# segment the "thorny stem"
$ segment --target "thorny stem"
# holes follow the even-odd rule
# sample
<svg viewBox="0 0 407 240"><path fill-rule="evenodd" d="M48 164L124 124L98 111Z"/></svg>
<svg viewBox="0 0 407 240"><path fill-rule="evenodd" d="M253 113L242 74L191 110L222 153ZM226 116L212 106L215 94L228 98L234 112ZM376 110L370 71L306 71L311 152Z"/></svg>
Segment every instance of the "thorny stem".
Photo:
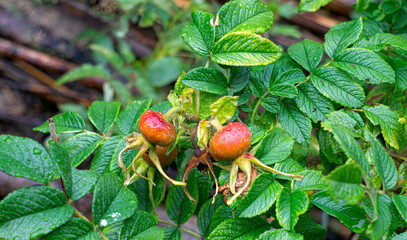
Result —
<svg viewBox="0 0 407 240"><path fill-rule="evenodd" d="M98 231L100 235L103 240L109 240L101 231L97 226L98 225L93 224L88 218L80 213L79 210L78 210L74 207L73 207L75 215L84 220L92 224L94 228Z"/></svg>
<svg viewBox="0 0 407 240"><path fill-rule="evenodd" d="M202 238L201 234L200 236L199 234L187 229L175 224L176 223L169 222L164 220L158 219L159 224L160 223L163 223L168 225L176 227L182 231L183 231L192 235L199 238Z"/></svg>
<svg viewBox="0 0 407 240"><path fill-rule="evenodd" d="M327 63L324 65L323 64L324 67L328 66L332 63L333 59Z"/></svg>
<svg viewBox="0 0 407 240"><path fill-rule="evenodd" d="M50 133L52 140L53 140L57 143L59 144L59 142L56 135L55 125L53 119L54 118L49 118L49 120Z"/></svg>
<svg viewBox="0 0 407 240"><path fill-rule="evenodd" d="M208 68L211 60L209 56L208 59L205 65L205 68Z"/></svg>
<svg viewBox="0 0 407 240"><path fill-rule="evenodd" d="M253 110L250 123L254 123L255 115L257 114L258 110L260 104L262 99L270 92L268 91L266 91L258 100L258 101L255 106L254 110Z"/></svg>

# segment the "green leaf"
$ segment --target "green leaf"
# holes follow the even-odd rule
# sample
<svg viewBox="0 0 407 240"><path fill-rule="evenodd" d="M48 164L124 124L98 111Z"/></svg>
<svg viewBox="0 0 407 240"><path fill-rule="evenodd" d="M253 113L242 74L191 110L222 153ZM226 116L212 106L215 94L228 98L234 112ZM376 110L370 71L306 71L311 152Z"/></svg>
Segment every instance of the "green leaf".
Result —
<svg viewBox="0 0 407 240"><path fill-rule="evenodd" d="M254 66L270 64L280 58L282 54L282 49L269 40L253 33L243 32L233 32L225 35L214 45L211 58L215 63L231 66Z"/></svg>
<svg viewBox="0 0 407 240"><path fill-rule="evenodd" d="M368 50L357 48L351 48L344 50L341 54L337 55L332 63L335 67L343 70L359 79L368 83L375 84L379 84L384 82L393 83L395 82L395 72L388 63L383 60L380 56L373 52Z"/></svg>
<svg viewBox="0 0 407 240"><path fill-rule="evenodd" d="M86 133L81 133L74 136L65 141L63 145L66 149L70 151L69 155L73 166L76 167L86 159L99 145L103 140L101 136L100 135L93 132L84 132Z"/></svg>
<svg viewBox="0 0 407 240"><path fill-rule="evenodd" d="M276 206L276 212L278 221L281 226L288 229L292 230L296 224L299 218L299 216L305 213L308 207L309 202L307 194L304 192L299 190L291 192L288 188L284 188L279 195Z"/></svg>
<svg viewBox="0 0 407 240"><path fill-rule="evenodd" d="M335 140L332 133L329 132L322 129L320 129L318 135L318 139L320 150L320 156L327 159L326 160L330 163L336 165L332 167L332 169L327 169L328 171L333 169L337 164L338 165L342 164L348 160L348 158Z"/></svg>
<svg viewBox="0 0 407 240"><path fill-rule="evenodd" d="M405 233L397 234L391 237L391 240L403 240L407 238L407 232L403 232Z"/></svg>
<svg viewBox="0 0 407 240"><path fill-rule="evenodd" d="M94 230L94 231L89 232L88 234L77 239L80 240L102 240L101 236L100 235L97 231Z"/></svg>
<svg viewBox="0 0 407 240"><path fill-rule="evenodd" d="M404 38L390 33L378 33L368 40L363 39L363 40L358 41L355 45L355 47L366 49L374 51L378 51L382 50L385 46L389 46L397 50L399 49L403 50L407 50L407 39Z"/></svg>
<svg viewBox="0 0 407 240"><path fill-rule="evenodd" d="M118 80L112 80L110 84L111 84L116 96L117 96L122 104L127 105L132 99L132 94L127 86L122 82Z"/></svg>
<svg viewBox="0 0 407 240"><path fill-rule="evenodd" d="M390 214L391 214L389 206L387 203L386 198L387 198L391 199L389 197L382 194L378 194L380 195L377 195L375 210L375 219L373 219L366 232L370 234L373 240L377 240L382 239L389 229L391 222L391 218Z"/></svg>
<svg viewBox="0 0 407 240"><path fill-rule="evenodd" d="M389 144L393 147L398 150L403 150L406 145L406 141L404 135L404 127L402 123L398 122L399 117L397 113L393 112L389 107L381 104L374 107L364 107L365 113L367 118L375 125L380 125L384 139Z"/></svg>
<svg viewBox="0 0 407 240"><path fill-rule="evenodd" d="M67 222L50 233L42 237L41 236L41 240L58 240L62 239L67 240L75 240L86 235L93 230L93 228L92 224L80 218L73 218Z"/></svg>
<svg viewBox="0 0 407 240"><path fill-rule="evenodd" d="M223 222L214 229L214 231L209 235L208 240L214 240L212 239L221 240L228 240L232 239L237 240L242 240L255 239L259 237L261 233L269 229L270 227L268 223L262 218L257 217L255 218L232 218Z"/></svg>
<svg viewBox="0 0 407 240"><path fill-rule="evenodd" d="M326 33L325 37L325 41L324 45L327 55L336 60L336 57L343 52L344 48L345 49L356 41L361 33L363 28L363 23L362 18L358 18L357 20L341 23L334 26Z"/></svg>
<svg viewBox="0 0 407 240"><path fill-rule="evenodd" d="M314 194L311 198L311 202L316 206L330 215L337 218L340 221L352 231L358 233L363 232L367 227L369 222L366 217L366 213L360 205L350 205L345 202L347 201L341 200L335 201L325 192L319 192Z"/></svg>
<svg viewBox="0 0 407 240"><path fill-rule="evenodd" d="M393 13L398 10L400 9L403 4L403 1L401 0L382 0L379 5L379 9L381 9L384 13L389 14Z"/></svg>
<svg viewBox="0 0 407 240"><path fill-rule="evenodd" d="M219 17L219 25L216 30L216 39L219 39L226 34L230 32L239 32L237 31L260 33L265 32L269 30L273 24L274 19L273 12L265 5L261 1L255 0L237 0L235 1L231 1L223 5L220 9L218 13Z"/></svg>
<svg viewBox="0 0 407 240"><path fill-rule="evenodd" d="M174 226L168 226L164 228L165 234L164 240L182 240L182 233L180 229Z"/></svg>
<svg viewBox="0 0 407 240"><path fill-rule="evenodd" d="M223 124L227 121L229 121L233 117L237 107L237 102L238 96L233 97L231 96L225 96L210 105L210 114L212 119L216 119L222 124Z"/></svg>
<svg viewBox="0 0 407 240"><path fill-rule="evenodd" d="M298 190L306 191L309 190L323 190L327 187L323 179L323 176L321 171L311 170L307 170L297 173L305 177L300 181L295 181L292 189L293 191Z"/></svg>
<svg viewBox="0 0 407 240"><path fill-rule="evenodd" d="M55 175L56 168L51 161L51 159L44 147L34 140L27 138L8 135L0 135L0 170L11 176L18 177L22 177L46 184L47 184L52 180Z"/></svg>
<svg viewBox="0 0 407 240"><path fill-rule="evenodd" d="M303 240L304 238L300 234L289 231L285 229L272 229L274 230L269 230L261 234L258 240Z"/></svg>
<svg viewBox="0 0 407 240"><path fill-rule="evenodd" d="M100 226L103 227L125 220L133 215L137 207L137 198L135 194L126 187L123 184L120 179L116 175L110 174L105 174L100 178L95 187L93 200L92 205L92 211L95 223Z"/></svg>
<svg viewBox="0 0 407 240"><path fill-rule="evenodd" d="M307 82L298 86L298 96L294 99L296 103L298 108L303 112L315 122L326 120L326 116L325 115L333 111L334 107L331 102L320 93L311 83Z"/></svg>
<svg viewBox="0 0 407 240"><path fill-rule="evenodd" d="M208 236L210 232L210 228L212 220L212 218L215 212L218 208L224 204L223 200L219 195L215 200L214 204L212 204L212 199L208 199L202 206L197 216L197 226L202 236Z"/></svg>
<svg viewBox="0 0 407 240"><path fill-rule="evenodd" d="M57 133L80 132L84 130L85 130L85 123L83 119L80 115L75 112L69 111L66 112L61 114L56 115L51 119L53 119L56 133ZM33 128L34 131L38 131L44 133L48 133L50 132L49 125L49 121L48 119L45 123L40 126Z"/></svg>
<svg viewBox="0 0 407 240"><path fill-rule="evenodd" d="M104 67L100 65L83 64L78 67L70 71L59 78L56 83L57 86L60 85L85 78L92 77L98 77L106 79L110 78L110 72Z"/></svg>
<svg viewBox="0 0 407 240"><path fill-rule="evenodd" d="M210 229L209 233L210 233L218 226L223 222L229 219L233 218L233 216L232 209L227 205L223 205L221 206L215 210L215 212L212 217L210 225Z"/></svg>
<svg viewBox="0 0 407 240"><path fill-rule="evenodd" d="M72 197L73 191L72 170L71 162L69 158L69 154L65 149L65 148L60 145L53 140L50 140L49 143L50 154L53 161L53 162L58 170L59 174L62 178L65 189L69 197Z"/></svg>
<svg viewBox="0 0 407 240"><path fill-rule="evenodd" d="M188 221L188 219L192 216L195 211L197 204L193 203L186 195L183 188L184 187L173 185L169 188L167 197L165 203L168 216L175 224L181 225ZM188 191L194 199L198 199L199 195L198 186L196 181L195 174L190 174L187 180L187 187Z"/></svg>
<svg viewBox="0 0 407 240"><path fill-rule="evenodd" d="M357 162L358 162L362 169L364 173L368 176L370 176L370 167L369 163L360 146L353 136L352 132L346 128L342 126L335 123L329 123L328 128L331 128L333 134L335 139L339 144L348 157L349 157L353 159Z"/></svg>
<svg viewBox="0 0 407 240"><path fill-rule="evenodd" d="M228 91L232 93L235 93L240 91L244 89L248 83L250 76L251 68L249 67L232 67L230 70L230 75L228 81Z"/></svg>
<svg viewBox="0 0 407 240"><path fill-rule="evenodd" d="M265 136L260 144L260 146L257 150L255 156L262 162L267 165L283 161L290 155L293 148L294 142L292 138L285 135L283 130L276 128L271 131Z"/></svg>
<svg viewBox="0 0 407 240"><path fill-rule="evenodd" d="M163 87L175 81L178 77L183 71L184 65L182 61L179 57L165 57L157 59L152 60L148 65L146 71L147 69L147 74L150 84L154 87Z"/></svg>
<svg viewBox="0 0 407 240"><path fill-rule="evenodd" d="M294 228L295 232L300 234L303 235L305 240L325 240L327 235L327 230L324 229L321 225L316 223L312 220L308 214L303 214L305 215L300 216L298 221Z"/></svg>
<svg viewBox="0 0 407 240"><path fill-rule="evenodd" d="M74 213L73 206L67 205L65 195L60 191L52 187L44 186L34 186L26 188L21 188L11 193L0 202L0 238L9 239L32 239L48 233L70 220Z"/></svg>
<svg viewBox="0 0 407 240"><path fill-rule="evenodd" d="M215 39L215 34L214 27L209 23L214 16L213 15L199 10L194 10L191 14L193 21L182 28L182 32L181 36L184 41L193 51L199 55L206 57L210 56L210 50L211 52Z"/></svg>
<svg viewBox="0 0 407 240"><path fill-rule="evenodd" d="M105 46L95 44L91 44L90 47L90 49L97 53L102 55L113 67L117 69L121 69L124 65L124 63L122 59L118 53L113 50L114 49L103 47Z"/></svg>
<svg viewBox="0 0 407 240"><path fill-rule="evenodd" d="M323 6L332 1L333 0L300 0L300 3L298 9L299 12L314 12Z"/></svg>
<svg viewBox="0 0 407 240"><path fill-rule="evenodd" d="M252 71L251 71L249 80L248 85L249 88L251 93L257 97L262 97L267 90L266 84L267 85L269 85L265 75L265 69L259 66L260 67L252 67Z"/></svg>
<svg viewBox="0 0 407 240"><path fill-rule="evenodd" d="M72 189L72 194L71 199L75 201L80 199L92 190L97 180L98 176L95 172L87 170L79 170L73 167L72 168L72 180L73 184Z"/></svg>
<svg viewBox="0 0 407 240"><path fill-rule="evenodd" d="M225 76L218 70L212 68L198 67L186 73L181 79L182 83L189 87L191 87L197 90L201 90L207 92L222 95L227 95L227 81Z"/></svg>
<svg viewBox="0 0 407 240"><path fill-rule="evenodd" d="M98 101L94 101L88 109L87 114L89 118L89 119L92 123L99 131L103 133L107 133L109 131L113 124L119 112L121 103L117 102L110 102Z"/></svg>
<svg viewBox="0 0 407 240"><path fill-rule="evenodd" d="M350 112L345 112L342 110L338 110L340 111L335 111L330 113L327 115L325 116L327 117L329 121L333 122L347 128L349 130L353 132L355 136L357 136L361 135L361 130L359 127L358 123L355 119L351 117Z"/></svg>
<svg viewBox="0 0 407 240"><path fill-rule="evenodd" d="M298 68L294 68L286 71L280 70L283 71L283 72L278 75L274 82L272 81L270 81L270 87L274 84L280 83L285 84L294 84L304 82L308 79L307 78L303 72L302 69Z"/></svg>
<svg viewBox="0 0 407 240"><path fill-rule="evenodd" d="M242 218L249 218L260 215L265 212L273 205L281 191L282 187L278 181L275 181L273 175L269 173L264 173L256 177L246 195L240 200L236 209L236 216Z"/></svg>
<svg viewBox="0 0 407 240"><path fill-rule="evenodd" d="M99 175L109 172L109 167L112 161L115 154L115 151L119 143L123 142L128 137L126 136L113 136L103 142L99 149L96 152L92 162L91 167L90 169L95 172Z"/></svg>
<svg viewBox="0 0 407 240"><path fill-rule="evenodd" d="M218 100L218 95L212 93L200 91L200 98L199 115L200 119L207 119L209 116L210 118L210 105L214 102Z"/></svg>
<svg viewBox="0 0 407 240"><path fill-rule="evenodd" d="M306 39L302 41L292 45L288 48L288 53L293 60L300 64L303 68L309 72L313 71L318 65L320 62L322 58L324 52L322 44Z"/></svg>
<svg viewBox="0 0 407 240"><path fill-rule="evenodd" d="M123 240L137 239L141 240L158 239L156 240L164 239L165 234L163 229L158 227L155 218L150 214L146 212L140 211L135 213L132 217L126 220L124 225L120 233L120 239Z"/></svg>
<svg viewBox="0 0 407 240"><path fill-rule="evenodd" d="M354 162L352 162L347 164L339 166L327 176L325 178L327 185L327 193L334 199L343 199L352 205L357 203L361 200L364 195L364 190L361 184L362 178L362 173L360 167Z"/></svg>
<svg viewBox="0 0 407 240"><path fill-rule="evenodd" d="M297 97L298 93L298 91L296 87L292 85L288 84L275 84L270 87L270 93L274 95L289 98L293 98Z"/></svg>
<svg viewBox="0 0 407 240"><path fill-rule="evenodd" d="M304 170L304 168L300 163L295 160L291 158L288 158L283 161L276 164L275 164L274 168L279 171L281 172L288 173L296 173L300 172ZM290 177L278 174L274 174L274 177L279 179L292 180L292 178Z"/></svg>
<svg viewBox="0 0 407 240"><path fill-rule="evenodd" d="M276 113L280 112L281 106L279 105L281 105L277 98L273 97L266 97L262 99L260 105L265 108L268 112L272 113Z"/></svg>
<svg viewBox="0 0 407 240"><path fill-rule="evenodd" d="M153 211L153 207L149 194L149 182L144 179L140 178L135 182L133 184L129 185L129 189L135 193L137 197L138 201L138 210L141 211L151 212ZM153 192L154 202L155 206L159 206L160 202L162 201L165 194L165 182L157 173L154 178L154 181L155 185L153 188Z"/></svg>
<svg viewBox="0 0 407 240"><path fill-rule="evenodd" d="M351 79L348 75L341 71L337 69L330 67L321 67L314 70L310 76L313 85L326 97L336 102L348 107L353 107L357 108L363 106L365 99L365 95L362 87L357 83Z"/></svg>
<svg viewBox="0 0 407 240"><path fill-rule="evenodd" d="M117 118L116 123L116 125L122 133L127 134L128 134L132 133L135 129L142 114L143 113L150 107L152 99L148 99L146 100L138 100L134 101L126 106L126 108L122 111L120 113Z"/></svg>
<svg viewBox="0 0 407 240"><path fill-rule="evenodd" d="M265 135L265 131L262 127L252 124L247 124L247 125L251 133L251 145L252 145L263 139L264 135Z"/></svg>
<svg viewBox="0 0 407 240"><path fill-rule="evenodd" d="M124 225L124 221L122 221L117 223L116 223L103 228L102 231L103 234L109 239L119 239L119 235L121 230Z"/></svg>
<svg viewBox="0 0 407 240"><path fill-rule="evenodd" d="M403 218L406 223L407 221L407 196L399 195L394 195L392 199L396 207L400 214Z"/></svg>
<svg viewBox="0 0 407 240"><path fill-rule="evenodd" d="M309 146L311 138L311 131L312 129L311 120L300 111L295 104L294 101L283 101L283 104L281 104L281 110L277 115L279 120L281 124L290 135L299 143L303 146Z"/></svg>
<svg viewBox="0 0 407 240"><path fill-rule="evenodd" d="M395 79L396 89L399 91L405 91L407 88L407 61L404 60L400 58L396 58L396 57L392 59L391 65L395 71Z"/></svg>
<svg viewBox="0 0 407 240"><path fill-rule="evenodd" d="M397 169L393 159L389 155L386 150L376 138L368 130L364 130L364 136L366 141L370 142L372 146L372 150L370 156L374 163L377 174L382 178L385 189L392 189L396 184L398 179L397 175Z"/></svg>
<svg viewBox="0 0 407 240"><path fill-rule="evenodd" d="M362 11L367 9L369 6L370 1L368 0L357 0L356 7L356 12L362 12Z"/></svg>

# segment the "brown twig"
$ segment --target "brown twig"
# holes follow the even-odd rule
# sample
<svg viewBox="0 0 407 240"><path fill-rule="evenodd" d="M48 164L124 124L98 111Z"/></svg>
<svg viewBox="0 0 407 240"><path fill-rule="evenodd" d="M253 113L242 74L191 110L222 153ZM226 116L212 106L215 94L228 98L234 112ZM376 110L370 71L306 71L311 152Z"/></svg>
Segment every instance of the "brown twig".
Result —
<svg viewBox="0 0 407 240"><path fill-rule="evenodd" d="M59 142L56 135L55 124L53 120L53 118L49 118L49 122L50 132L52 140L56 141L55 142L59 144Z"/></svg>

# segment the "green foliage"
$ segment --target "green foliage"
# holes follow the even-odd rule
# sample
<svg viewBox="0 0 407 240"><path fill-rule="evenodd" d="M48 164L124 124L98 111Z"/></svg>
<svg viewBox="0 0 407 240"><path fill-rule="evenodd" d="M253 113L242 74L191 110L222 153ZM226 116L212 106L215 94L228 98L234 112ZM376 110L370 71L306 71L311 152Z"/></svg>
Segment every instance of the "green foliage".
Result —
<svg viewBox="0 0 407 240"><path fill-rule="evenodd" d="M89 77L105 78L105 101L95 101L87 110L82 108L80 114L70 111L52 117L54 125L48 121L33 130L51 134L52 140L48 141L47 150L35 140L7 135L0 136L0 170L11 176L25 178L44 184L16 190L0 201L0 238L11 239L167 239L181 239L184 231L199 238L214 239L325 239L327 231L312 220L308 212L314 207L341 221L350 231L361 234L362 239L405 239L405 233L399 232L406 226L407 216L405 149L407 144L406 98L407 54L406 40L407 20L406 3L399 1L358 1L355 8L363 17L336 25L326 34L324 45L306 39L289 47L287 54L269 39L257 34L268 32L274 20L274 13L260 0L232 0L221 7L217 14L198 10L191 12L192 21L182 28L175 26L194 7L194 2L174 20L167 14L175 11L174 4L158 1L137 1L119 0L119 4L124 12L115 35L120 36L127 31L126 23L137 20L139 26L149 27L158 22L162 27L157 49L145 60L136 60L129 45L118 37L116 49L111 41L96 34L92 48L96 65L83 65L67 73L57 81L61 84ZM139 118L149 109L160 111L176 131L175 140L163 155L139 133ZM243 148L241 156L228 162L216 162L212 149L207 148L212 137L230 121L246 124L252 138L236 143L240 135L221 138L232 152ZM182 52L189 55L192 51L208 59L205 67L195 67L183 73L185 65L176 54ZM72 203L84 197L89 192L93 192L92 207L93 223L82 216ZM301 0L299 11L314 11L330 1ZM157 103L159 87L166 86L179 77L165 102ZM170 167L162 169L159 163L177 147L178 155ZM155 209L164 199L169 222L159 219ZM198 234L182 227L196 213ZM61 191L47 185L59 176L65 189ZM136 85L142 94L135 100L128 89ZM171 180L166 173L176 176L167 192L165 179ZM145 151L153 161L149 163L140 156ZM90 170L82 169L85 162L91 165ZM117 79L130 79L128 86ZM59 144L57 138L66 140ZM138 81L130 81L136 75ZM218 195L212 199L213 191Z"/></svg>

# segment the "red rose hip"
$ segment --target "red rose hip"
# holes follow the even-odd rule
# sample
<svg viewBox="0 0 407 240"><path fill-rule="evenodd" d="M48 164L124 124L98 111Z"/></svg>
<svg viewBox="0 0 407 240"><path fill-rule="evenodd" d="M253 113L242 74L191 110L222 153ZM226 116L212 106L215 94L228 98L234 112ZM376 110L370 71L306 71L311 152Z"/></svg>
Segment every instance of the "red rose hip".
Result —
<svg viewBox="0 0 407 240"><path fill-rule="evenodd" d="M165 119L163 114L160 112L151 110L147 110L146 112L142 114L139 123L139 127L140 131L143 136L149 143L157 145L162 147L166 147L172 144L176 137L176 132L174 127L172 123Z"/></svg>
<svg viewBox="0 0 407 240"><path fill-rule="evenodd" d="M235 122L231 122L226 126L224 127L213 136L209 143L209 149L210 153L216 160L223 161L231 161L237 158L246 152L250 145L251 139L251 135L250 131L246 125L241 123Z"/></svg>
<svg viewBox="0 0 407 240"><path fill-rule="evenodd" d="M177 148L173 149L169 156L166 156L166 153L168 149L168 147L161 147L157 145L156 148L156 150L157 156L162 167L170 165L175 159L178 155L178 150ZM154 166L154 165L149 156L147 152L142 155L142 156L146 163L150 166Z"/></svg>

